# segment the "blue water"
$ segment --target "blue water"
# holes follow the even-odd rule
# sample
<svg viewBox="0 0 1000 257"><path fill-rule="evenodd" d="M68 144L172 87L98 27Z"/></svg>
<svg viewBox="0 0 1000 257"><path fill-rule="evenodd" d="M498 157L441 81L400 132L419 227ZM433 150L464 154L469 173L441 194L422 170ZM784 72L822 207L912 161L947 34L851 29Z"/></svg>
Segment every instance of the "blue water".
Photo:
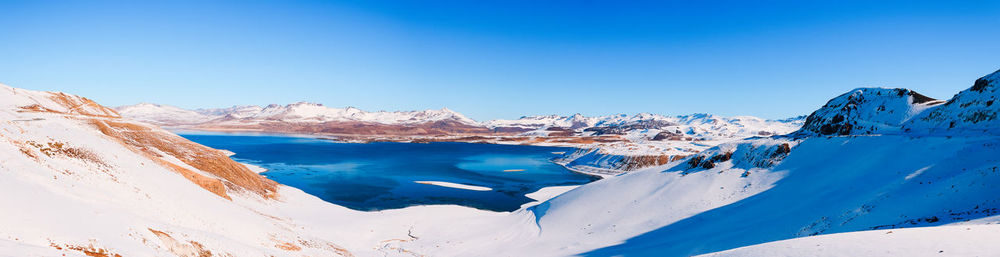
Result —
<svg viewBox="0 0 1000 257"><path fill-rule="evenodd" d="M453 204L494 211L512 211L533 200L523 195L550 186L583 184L593 181L593 177L574 173L548 161L557 152L573 151L573 148L459 143L374 143L362 144L333 142L326 140L296 137L264 135L181 134L186 138L210 147L229 150L236 153L234 160L258 165L270 170L262 174L280 183L301 189L326 201L353 209L367 211L401 208L414 205ZM421 184L412 181L441 181L492 188L492 191L476 191ZM517 172L503 172L511 169L525 169Z"/></svg>

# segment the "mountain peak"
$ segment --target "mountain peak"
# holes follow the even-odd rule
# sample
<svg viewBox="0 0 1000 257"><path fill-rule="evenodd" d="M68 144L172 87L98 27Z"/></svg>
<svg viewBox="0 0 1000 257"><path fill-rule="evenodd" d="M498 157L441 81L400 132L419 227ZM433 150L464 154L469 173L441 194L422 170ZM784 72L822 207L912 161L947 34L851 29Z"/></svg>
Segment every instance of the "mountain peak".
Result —
<svg viewBox="0 0 1000 257"><path fill-rule="evenodd" d="M997 115L1000 111L1000 105L997 101L1000 95L1000 71L997 71L976 80L971 87L958 93L946 103L926 112L915 118L905 126L907 130L929 133L943 132L954 133L971 133L1000 134L1000 120Z"/></svg>
<svg viewBox="0 0 1000 257"><path fill-rule="evenodd" d="M881 133L898 130L901 125L912 117L925 109L923 104L935 100L904 88L856 88L832 99L819 109L808 116L800 132L824 135L852 135Z"/></svg>

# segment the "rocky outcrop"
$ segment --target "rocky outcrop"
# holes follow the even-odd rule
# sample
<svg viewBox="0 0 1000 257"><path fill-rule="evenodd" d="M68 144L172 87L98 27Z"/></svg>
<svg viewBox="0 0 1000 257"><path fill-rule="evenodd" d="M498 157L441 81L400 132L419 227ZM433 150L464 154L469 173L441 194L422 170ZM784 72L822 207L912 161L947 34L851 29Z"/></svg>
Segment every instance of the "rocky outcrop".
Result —
<svg viewBox="0 0 1000 257"><path fill-rule="evenodd" d="M688 173L711 169L722 166L729 168L736 168L747 171L757 168L768 168L780 162L793 151L793 148L799 141L790 137L776 137L774 138L763 138L751 139L723 144L718 146L694 155L686 159L684 164L673 167L671 170L680 171L684 173Z"/></svg>
<svg viewBox="0 0 1000 257"><path fill-rule="evenodd" d="M606 175L615 175L645 168L664 165L683 159L686 156L680 155L622 155L605 153L598 149L579 149L576 151L568 153L553 159L553 162L560 164L572 170L587 174Z"/></svg>
<svg viewBox="0 0 1000 257"><path fill-rule="evenodd" d="M860 135L898 132L902 124L925 108L943 103L907 89L897 88L893 89L881 88L859 88L832 99L819 109L808 116L802 128L797 133L801 135Z"/></svg>
<svg viewBox="0 0 1000 257"><path fill-rule="evenodd" d="M1000 70L976 80L971 87L960 92L946 102L930 98L907 89L862 88L853 90L835 98L809 116L801 130L795 133L800 136L823 135L913 134L921 135L928 134L960 134L965 133L999 135L1000 120L998 116L1000 105L994 104L1000 96L998 89L1000 82Z"/></svg>
<svg viewBox="0 0 1000 257"><path fill-rule="evenodd" d="M908 133L943 133L947 134L960 133L985 134L995 135L1000 134L1000 120L997 115L1000 111L1000 103L996 103L1000 95L1000 70L976 80L972 87L958 93L946 103L922 113L903 126Z"/></svg>
<svg viewBox="0 0 1000 257"><path fill-rule="evenodd" d="M675 132L667 131L663 131L656 134L651 140L656 141L692 141L693 138L684 134L679 131L673 131Z"/></svg>

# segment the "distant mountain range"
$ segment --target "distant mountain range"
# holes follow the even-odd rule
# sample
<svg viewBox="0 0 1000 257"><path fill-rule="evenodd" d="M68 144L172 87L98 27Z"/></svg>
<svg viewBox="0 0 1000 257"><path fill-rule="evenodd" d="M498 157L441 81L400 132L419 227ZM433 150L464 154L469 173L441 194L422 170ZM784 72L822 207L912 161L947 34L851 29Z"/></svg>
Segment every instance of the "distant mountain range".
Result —
<svg viewBox="0 0 1000 257"><path fill-rule="evenodd" d="M210 130L247 130L276 132L339 135L424 136L459 135L536 136L581 136L628 135L632 139L661 140L708 140L789 133L801 127L804 116L780 120L767 120L749 116L725 117L703 114L668 116L645 113L630 116L625 114L591 117L576 114L571 116L527 116L514 120L494 120L479 122L446 108L438 110L380 112L368 112L353 107L333 108L313 103L301 102L287 105L249 106L236 106L228 108L187 110L167 105L145 103L115 108L122 116L162 126Z"/></svg>
<svg viewBox="0 0 1000 257"><path fill-rule="evenodd" d="M477 125L477 122L449 109L400 112L367 112L353 107L341 108L333 108L314 103L300 102L292 104L282 105L272 104L264 107L251 105L247 106L236 106L224 108L187 110L172 106L146 103L114 108L127 117L160 125L170 126L200 124L215 122L238 121L273 121L315 123L334 122L350 122L377 123L389 125L396 125L415 124L448 120L457 122L462 124Z"/></svg>

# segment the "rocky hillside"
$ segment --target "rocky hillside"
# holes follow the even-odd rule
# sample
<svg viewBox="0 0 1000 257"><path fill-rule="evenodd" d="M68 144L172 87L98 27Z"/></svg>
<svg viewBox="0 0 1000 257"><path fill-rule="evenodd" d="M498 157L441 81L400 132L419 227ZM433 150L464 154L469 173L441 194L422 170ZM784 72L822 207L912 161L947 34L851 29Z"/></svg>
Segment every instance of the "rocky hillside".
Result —
<svg viewBox="0 0 1000 257"><path fill-rule="evenodd" d="M1000 71L976 80L972 87L959 93L945 103L928 111L921 113L902 126L907 133L926 134L960 134L983 135L998 135L1000 124L998 117L1000 110L1000 103L995 103L1000 97Z"/></svg>
<svg viewBox="0 0 1000 257"><path fill-rule="evenodd" d="M856 135L898 133L900 126L928 108L944 103L944 101L933 99L907 89L898 88L894 89L878 88L859 88L832 99L819 109L807 117L801 132L816 135Z"/></svg>

